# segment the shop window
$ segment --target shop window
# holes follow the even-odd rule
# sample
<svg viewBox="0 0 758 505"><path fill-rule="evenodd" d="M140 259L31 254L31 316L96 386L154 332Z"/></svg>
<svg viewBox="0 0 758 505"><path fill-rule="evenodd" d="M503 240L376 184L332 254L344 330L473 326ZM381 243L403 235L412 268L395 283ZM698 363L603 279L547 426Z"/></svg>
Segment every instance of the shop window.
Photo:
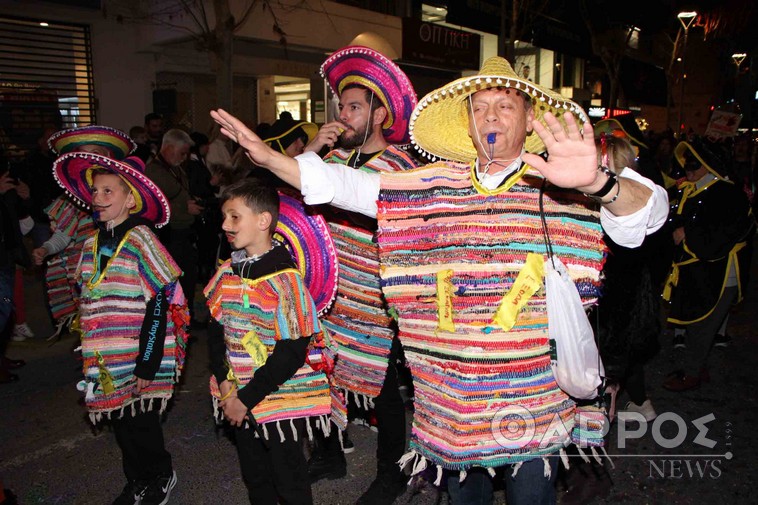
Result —
<svg viewBox="0 0 758 505"><path fill-rule="evenodd" d="M68 128L96 123L90 35L89 27L42 20L20 19L0 16L0 129L0 143L8 149L28 150L34 146L42 130L48 127Z"/></svg>

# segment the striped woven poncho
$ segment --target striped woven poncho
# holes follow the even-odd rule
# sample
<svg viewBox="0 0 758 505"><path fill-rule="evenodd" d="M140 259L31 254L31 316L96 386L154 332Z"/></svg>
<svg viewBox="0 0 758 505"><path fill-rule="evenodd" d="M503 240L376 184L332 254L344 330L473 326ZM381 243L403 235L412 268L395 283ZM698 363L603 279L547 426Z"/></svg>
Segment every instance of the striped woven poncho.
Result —
<svg viewBox="0 0 758 505"><path fill-rule="evenodd" d="M369 401L379 395L384 382L394 330L380 289L378 248L374 238L373 221L369 227L358 226L343 214L327 212L325 216L336 248L339 265L339 274L337 295L333 306L323 321L337 347L337 357L334 373L336 386L355 395L359 405L368 406ZM358 169L372 173L405 171L416 166L412 158L396 146L390 146ZM354 151L339 149L330 152L323 160L327 163L346 164Z"/></svg>
<svg viewBox="0 0 758 505"><path fill-rule="evenodd" d="M527 175L509 189L489 191L475 182L470 165L439 163L408 172L382 175L378 211L382 288L389 307L399 314L399 334L413 377L415 389L415 412L409 453L401 459L404 464L412 460L415 474L430 462L442 468L464 471L475 466L493 468L551 454L570 443L575 423L575 404L558 387L551 372L544 287L540 287L517 314L515 325L507 332L493 320L497 310L525 264L527 253L546 254L538 201L541 178ZM588 207L580 193L551 187L544 194L544 211L554 251L566 265L586 305L596 299L605 250L598 212Z"/></svg>
<svg viewBox="0 0 758 505"><path fill-rule="evenodd" d="M186 340L189 319L186 301L178 281L181 272L167 251L148 227L139 225L126 232L113 255L99 274L96 269L98 233L91 236L84 244L80 265L76 275L81 285L80 310L83 366L87 391L85 401L93 421L130 406L148 410L153 408L153 400L159 400L161 412L172 394L184 361ZM148 302L164 288L169 302L163 358L158 371L148 387L138 396L133 395L136 385L134 373L135 363L139 350L139 337ZM100 378L102 366L108 370L115 390L109 394L104 393Z"/></svg>
<svg viewBox="0 0 758 505"><path fill-rule="evenodd" d="M57 321L72 315L76 312L78 294L76 288L75 272L79 262L84 241L94 233L95 227L90 215L74 205L71 200L61 196L52 202L45 211L50 218L56 232L62 232L71 237L71 241L64 250L55 255L48 261L46 273L46 282L48 301L53 319Z"/></svg>
<svg viewBox="0 0 758 505"><path fill-rule="evenodd" d="M235 274L231 267L231 260L227 260L218 270L205 289L211 316L223 326L227 360L230 370L230 379L238 383L241 390L250 381L258 368L265 364L277 341L285 339L308 338L321 331L314 302L307 290L299 272L293 268L280 270L256 279L245 279ZM331 400L328 380L324 372L314 370L307 362L275 392L268 395L252 409L256 421L265 428L265 424L301 418L316 418L324 431L328 431L328 419L331 409ZM216 378L211 376L210 387L216 409L220 392Z"/></svg>

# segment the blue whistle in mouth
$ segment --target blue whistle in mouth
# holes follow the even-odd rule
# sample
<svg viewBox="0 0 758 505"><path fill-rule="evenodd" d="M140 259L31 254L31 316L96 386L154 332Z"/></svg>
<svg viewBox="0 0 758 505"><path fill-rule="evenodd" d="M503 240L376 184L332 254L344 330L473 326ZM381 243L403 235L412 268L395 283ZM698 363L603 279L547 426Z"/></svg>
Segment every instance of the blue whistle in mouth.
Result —
<svg viewBox="0 0 758 505"><path fill-rule="evenodd" d="M488 144L494 144L496 139L496 133L494 132L487 134L487 140Z"/></svg>

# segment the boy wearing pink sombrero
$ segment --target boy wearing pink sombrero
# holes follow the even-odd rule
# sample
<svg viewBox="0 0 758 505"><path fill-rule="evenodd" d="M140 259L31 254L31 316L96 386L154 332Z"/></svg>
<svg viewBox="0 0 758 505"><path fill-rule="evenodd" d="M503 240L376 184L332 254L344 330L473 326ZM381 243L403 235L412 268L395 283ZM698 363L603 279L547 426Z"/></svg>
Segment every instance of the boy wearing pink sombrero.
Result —
<svg viewBox="0 0 758 505"><path fill-rule="evenodd" d="M50 219L53 235L39 247L33 250L32 255L35 264L40 265L48 258L45 276L49 308L56 323L56 330L50 338L61 337L76 314L78 293L74 276L80 258L83 242L95 231L95 225L89 212L64 194L55 199L45 210ZM59 156L72 152L89 152L121 160L135 150L136 145L129 136L119 130L105 126L91 125L60 131L52 135L48 141L49 149Z"/></svg>
<svg viewBox="0 0 758 505"><path fill-rule="evenodd" d="M92 422L110 421L122 454L123 469L128 482L113 504L165 505L177 481L170 455L165 448L160 417L173 393L184 360L188 318L187 305L178 279L182 272L147 225L164 226L169 220L169 206L166 197L144 173L144 163L137 157L128 157L121 161L93 153L72 152L57 159L53 167L55 178L71 197L91 209L98 229L84 243L75 277L80 287L79 322L81 331L84 380L79 383Z"/></svg>

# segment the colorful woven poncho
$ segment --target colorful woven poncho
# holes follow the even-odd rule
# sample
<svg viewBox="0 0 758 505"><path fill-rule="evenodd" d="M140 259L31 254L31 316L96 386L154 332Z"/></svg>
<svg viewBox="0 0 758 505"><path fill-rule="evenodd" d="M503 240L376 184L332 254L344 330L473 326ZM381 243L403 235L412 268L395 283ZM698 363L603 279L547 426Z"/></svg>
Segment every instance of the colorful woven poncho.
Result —
<svg viewBox="0 0 758 505"><path fill-rule="evenodd" d="M538 202L542 178L525 175L510 189L488 191L473 179L471 165L439 163L404 173L382 174L378 211L382 288L389 307L399 314L399 333L415 385L415 409L410 449L400 462L413 461L414 474L422 470L429 462L441 468L464 471L475 466L492 468L554 454L570 442L577 412L573 401L558 388L551 371L543 278L536 281L537 289L517 314L514 326L508 332L493 319L525 264L528 253L546 254ZM596 301L605 248L598 212L586 206L586 200L577 192L551 187L544 194L544 210L553 250L567 267L585 304Z"/></svg>
<svg viewBox="0 0 758 505"><path fill-rule="evenodd" d="M54 320L58 321L76 313L78 295L76 287L75 273L79 262L84 241L94 233L95 227L91 217L88 213L75 206L72 201L64 197L59 197L50 204L45 210L51 221L56 232L60 231L71 237L71 241L66 248L50 258L47 265L46 276L46 283L49 306Z"/></svg>
<svg viewBox="0 0 758 505"><path fill-rule="evenodd" d="M185 328L189 322L187 304L178 281L181 272L167 251L148 227L142 225L129 229L100 275L96 271L98 233L85 240L80 265L75 276L81 285L80 310L83 366L87 391L85 401L93 422L129 406L149 410L153 408L153 400L160 400L161 412L172 394L184 361L187 334ZM139 337L148 301L155 297L164 287L169 301L163 358L158 371L148 387L135 397L136 380L134 375L135 361L139 351ZM100 379L101 367L106 367L115 390L109 394L104 393Z"/></svg>
<svg viewBox="0 0 758 505"><path fill-rule="evenodd" d="M336 248L339 265L339 275L337 295L332 308L323 319L324 324L337 347L337 357L334 374L336 386L356 395L357 403L368 407L369 400L378 396L384 382L394 330L380 288L378 250L373 229L363 228L344 218L344 214L327 213L325 217ZM408 154L394 146L390 147L358 169L369 172L400 172L417 166ZM327 163L346 164L353 152L339 149L330 152L323 160Z"/></svg>
<svg viewBox="0 0 758 505"><path fill-rule="evenodd" d="M252 280L235 275L231 267L231 260L227 260L218 270L205 289L211 316L223 326L227 360L230 370L230 377L242 390L252 378L256 370L263 365L271 354L277 341L318 335L321 331L314 302L304 285L302 277L296 269L289 268ZM321 426L326 432L331 406L329 384L324 371L316 371L306 362L294 375L252 409L256 421L260 424L310 417L320 418ZM210 389L216 406L220 393L216 378L211 376Z"/></svg>

